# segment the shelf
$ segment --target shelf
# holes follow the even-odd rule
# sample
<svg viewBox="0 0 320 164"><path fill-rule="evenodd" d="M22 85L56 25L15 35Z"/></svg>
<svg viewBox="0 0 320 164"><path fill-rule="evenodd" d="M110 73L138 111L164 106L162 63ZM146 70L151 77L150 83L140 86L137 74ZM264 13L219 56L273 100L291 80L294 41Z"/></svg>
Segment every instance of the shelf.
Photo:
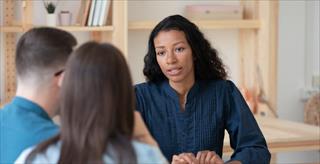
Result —
<svg viewBox="0 0 320 164"><path fill-rule="evenodd" d="M5 32L9 33L12 32L23 32L23 28L20 26L0 26L0 32Z"/></svg>
<svg viewBox="0 0 320 164"><path fill-rule="evenodd" d="M260 28L260 21L256 20L217 20L213 21L192 21L196 24L202 29L256 29ZM84 26L56 26L56 28L62 29L68 31L74 32L78 31L80 32L101 31L113 31L113 26L90 27ZM154 26L159 22L155 21L133 21L129 22L129 30L150 30L154 28ZM5 27L1 27L1 32L23 32L23 28L20 26L3 26Z"/></svg>
<svg viewBox="0 0 320 164"><path fill-rule="evenodd" d="M55 28L58 28L66 31L75 32L85 32L102 31L113 31L113 26L104 26L96 27L78 26L55 26ZM24 32L24 31L23 27L19 26L1 26L0 29L1 32L8 32L6 33L13 32Z"/></svg>
<svg viewBox="0 0 320 164"><path fill-rule="evenodd" d="M68 31L75 32L79 31L77 32L86 32L101 31L113 31L113 26L102 26L96 27L80 26L56 26L56 28L62 29Z"/></svg>
<svg viewBox="0 0 320 164"><path fill-rule="evenodd" d="M218 20L210 21L212 20L207 21L201 20L192 20L192 22L193 22L199 26L199 28L204 29L259 29L260 27L260 21L258 20ZM130 22L129 23L129 30L149 30L153 29L158 22L154 21L132 21Z"/></svg>

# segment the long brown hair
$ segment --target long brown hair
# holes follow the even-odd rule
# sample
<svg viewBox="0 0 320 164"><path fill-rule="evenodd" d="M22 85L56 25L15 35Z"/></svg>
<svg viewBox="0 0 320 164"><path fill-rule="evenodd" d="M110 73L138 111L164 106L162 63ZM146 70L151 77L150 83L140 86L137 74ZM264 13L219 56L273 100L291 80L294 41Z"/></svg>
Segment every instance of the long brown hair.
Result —
<svg viewBox="0 0 320 164"><path fill-rule="evenodd" d="M131 141L133 133L134 117L134 107L135 105L131 77L125 59L120 51L110 44L101 44L94 42L88 42L77 49L71 56L67 63L65 71L65 75L61 91L61 101L60 105L61 115L61 130L60 134L41 144L29 155L27 161L31 161L36 154L45 150L49 145L61 140L62 143L60 157L58 163L63 164L80 163L103 163L103 156L106 152L116 163L136 163L137 159Z"/></svg>

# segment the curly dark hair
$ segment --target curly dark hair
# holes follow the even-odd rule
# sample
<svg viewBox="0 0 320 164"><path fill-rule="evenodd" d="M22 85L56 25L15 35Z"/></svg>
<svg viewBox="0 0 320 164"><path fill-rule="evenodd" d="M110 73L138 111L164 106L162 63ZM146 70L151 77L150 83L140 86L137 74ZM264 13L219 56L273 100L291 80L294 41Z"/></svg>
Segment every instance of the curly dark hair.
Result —
<svg viewBox="0 0 320 164"><path fill-rule="evenodd" d="M167 79L162 72L158 63L157 64L156 55L154 44L154 39L158 34L159 32L163 31L176 30L184 32L186 39L192 50L193 58L194 59L195 77L196 80L216 80L221 79L225 80L227 77L227 73L221 59L219 58L217 50L212 47L209 42L204 36L197 26L184 17L180 15L173 15L167 17L160 22L156 26L152 31L149 38L148 45L148 51L144 58L144 63L145 63L143 71L147 81L155 82L159 82Z"/></svg>

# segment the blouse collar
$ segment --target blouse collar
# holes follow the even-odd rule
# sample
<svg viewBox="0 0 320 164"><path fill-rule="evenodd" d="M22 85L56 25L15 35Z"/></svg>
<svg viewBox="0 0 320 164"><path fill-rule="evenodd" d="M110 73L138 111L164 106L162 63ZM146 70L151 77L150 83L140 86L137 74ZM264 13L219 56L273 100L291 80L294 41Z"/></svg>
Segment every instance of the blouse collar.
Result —
<svg viewBox="0 0 320 164"><path fill-rule="evenodd" d="M168 95L172 98L177 100L178 101L179 101L179 97L177 92L171 87L168 80L166 80L162 83L162 87L166 93ZM200 90L199 82L197 81L196 80L193 86L192 86L187 95L187 99L186 102L187 102L195 98L198 94Z"/></svg>

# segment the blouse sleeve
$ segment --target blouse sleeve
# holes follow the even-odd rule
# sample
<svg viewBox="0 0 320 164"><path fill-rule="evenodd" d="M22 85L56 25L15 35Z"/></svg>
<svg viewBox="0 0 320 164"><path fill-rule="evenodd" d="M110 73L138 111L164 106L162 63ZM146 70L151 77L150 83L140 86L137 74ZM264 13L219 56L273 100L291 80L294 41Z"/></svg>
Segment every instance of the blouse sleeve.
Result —
<svg viewBox="0 0 320 164"><path fill-rule="evenodd" d="M254 117L245 101L240 92L234 84L230 81L228 81L226 93L225 92L226 96L224 100L225 108L226 109L225 122L226 128L229 134L231 147L235 150L231 157L231 160L238 160L244 163L258 163L262 164L266 163L270 163L271 154L268 150L266 142L264 137Z"/></svg>

